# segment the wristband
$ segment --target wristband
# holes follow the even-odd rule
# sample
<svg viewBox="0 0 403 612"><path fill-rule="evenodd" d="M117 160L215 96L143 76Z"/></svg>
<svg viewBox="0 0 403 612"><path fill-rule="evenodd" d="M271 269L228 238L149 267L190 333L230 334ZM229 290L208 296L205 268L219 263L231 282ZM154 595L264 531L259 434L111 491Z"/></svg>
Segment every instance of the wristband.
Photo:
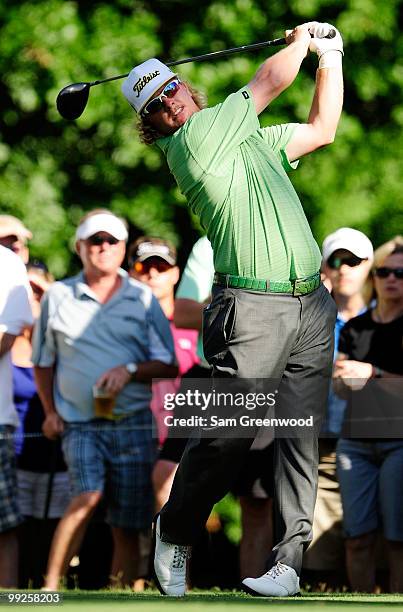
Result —
<svg viewBox="0 0 403 612"><path fill-rule="evenodd" d="M327 50L320 56L318 69L328 68L341 67L342 63L342 52L338 50Z"/></svg>

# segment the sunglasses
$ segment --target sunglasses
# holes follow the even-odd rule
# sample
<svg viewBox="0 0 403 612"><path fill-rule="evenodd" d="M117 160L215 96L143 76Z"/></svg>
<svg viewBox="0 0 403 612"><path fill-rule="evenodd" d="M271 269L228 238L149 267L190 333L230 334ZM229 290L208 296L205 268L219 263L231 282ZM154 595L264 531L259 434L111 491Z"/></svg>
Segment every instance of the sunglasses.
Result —
<svg viewBox="0 0 403 612"><path fill-rule="evenodd" d="M173 266L164 260L158 257L150 257L145 260L141 262L137 261L133 264L133 268L136 273L141 274L148 274L152 268L158 271L158 273L162 273L167 271L173 267Z"/></svg>
<svg viewBox="0 0 403 612"><path fill-rule="evenodd" d="M328 260L327 264L331 269L338 270L340 269L342 265L346 265L350 267L355 267L361 264L364 260L354 255L343 257L335 256L331 255Z"/></svg>
<svg viewBox="0 0 403 612"><path fill-rule="evenodd" d="M146 104L141 113L143 116L148 114L152 115L160 111L163 107L163 98L173 98L179 90L181 81L179 79L175 79L168 83L164 88L160 95L155 97Z"/></svg>
<svg viewBox="0 0 403 612"><path fill-rule="evenodd" d="M395 278L401 280L403 279L403 268L396 268L380 267L376 269L375 268L374 274L379 278L385 279L389 277L391 273Z"/></svg>
<svg viewBox="0 0 403 612"><path fill-rule="evenodd" d="M95 234L95 235L91 236L87 239L89 244L93 246L100 246L104 244L105 242L109 244L110 245L116 245L119 241L119 240L112 236L103 236Z"/></svg>

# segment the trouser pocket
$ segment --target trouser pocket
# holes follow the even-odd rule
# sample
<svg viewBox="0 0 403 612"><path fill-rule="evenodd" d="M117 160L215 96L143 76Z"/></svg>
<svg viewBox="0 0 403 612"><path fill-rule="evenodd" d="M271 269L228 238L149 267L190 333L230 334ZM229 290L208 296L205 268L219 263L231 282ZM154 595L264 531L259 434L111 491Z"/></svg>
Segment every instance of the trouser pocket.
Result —
<svg viewBox="0 0 403 612"><path fill-rule="evenodd" d="M204 354L208 362L213 365L222 355L226 350L234 330L236 314L236 307L235 296L231 295L227 296L220 292L204 310L203 317L203 344Z"/></svg>

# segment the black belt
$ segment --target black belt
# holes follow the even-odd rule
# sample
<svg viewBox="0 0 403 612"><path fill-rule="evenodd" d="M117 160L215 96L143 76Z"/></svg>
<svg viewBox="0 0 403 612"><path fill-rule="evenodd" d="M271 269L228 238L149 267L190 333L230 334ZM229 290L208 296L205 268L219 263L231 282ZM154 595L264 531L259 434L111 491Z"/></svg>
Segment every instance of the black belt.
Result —
<svg viewBox="0 0 403 612"><path fill-rule="evenodd" d="M281 281L275 281L260 279L244 277L216 272L214 276L214 283L223 286L233 288L237 288L262 292L269 293L283 293L290 294L294 296L306 295L314 291L320 286L321 280L320 271L308 277L293 280Z"/></svg>

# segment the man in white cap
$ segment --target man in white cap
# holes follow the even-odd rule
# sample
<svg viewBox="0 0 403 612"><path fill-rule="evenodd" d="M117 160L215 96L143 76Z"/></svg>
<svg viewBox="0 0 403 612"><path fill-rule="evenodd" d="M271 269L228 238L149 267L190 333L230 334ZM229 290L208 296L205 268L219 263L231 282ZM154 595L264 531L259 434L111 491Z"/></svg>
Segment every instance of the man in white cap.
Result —
<svg viewBox="0 0 403 612"><path fill-rule="evenodd" d="M311 22L297 27L286 35L288 46L265 61L248 84L214 107L204 108L195 92L158 60L152 59L134 68L122 87L124 95L140 116L140 132L143 143L157 143L166 156L169 167L193 212L198 215L213 247L215 271L212 302L205 310L203 330L204 352L217 378L221 376L238 384L254 379L278 381L289 390L287 402L282 394L282 409L316 416L316 426L305 437L296 429L286 437L280 431L275 441L275 546L268 562L269 572L258 578L248 578L243 581L244 589L254 594L268 596L294 595L299 592L299 577L303 553L310 541L317 480L317 436L320 417L324 410L332 364L335 305L320 281L320 251L313 237L299 199L286 173L296 167L300 157L333 142L341 112L343 95L342 60L343 46L340 34L334 29L333 38L325 38L333 26ZM243 464L253 440L233 431L208 439L203 429L200 443L188 444L178 468L170 497L156 521L156 551L154 565L157 583L162 593L172 596L184 596L186 583L186 561L189 548L201 531L214 503L227 492ZM258 115L294 81L309 50L317 53L319 60L314 95L307 123L260 127ZM314 380L308 390L303 386L309 376Z"/></svg>
<svg viewBox="0 0 403 612"><path fill-rule="evenodd" d="M168 322L150 289L127 275L120 267L124 258L128 235L125 223L107 210L99 209L87 214L80 222L76 232L76 249L84 268L77 276L53 284L43 298L41 314L34 331L33 354L38 390L46 415L43 427L44 434L51 439L63 434L62 446L73 490L73 497L55 533L49 558L45 587L48 591L57 589L72 557L77 552L89 520L100 500L105 497L114 543L111 573L117 584L129 585L135 577L140 532L149 528L153 512L153 498L151 476L155 453L150 406L152 378L176 377L177 372L172 337Z"/></svg>
<svg viewBox="0 0 403 612"><path fill-rule="evenodd" d="M368 301L371 297L371 290L366 290L365 286L373 262L374 254L372 243L364 233L355 229L343 227L326 237L322 245L323 261L323 270L331 285L332 294L338 309L335 328L335 354L336 354L341 330L347 321L363 312L368 307ZM328 419L324 426L328 433L336 435L340 432L342 415L338 410L332 411L331 405L328 410Z"/></svg>
<svg viewBox="0 0 403 612"><path fill-rule="evenodd" d="M342 572L345 557L344 546L344 537L342 527L342 507L339 484L336 474L336 444L341 432L344 414L347 402L330 390L326 417L322 429L319 445L319 472L317 500L315 510L313 529L314 539L304 558L304 567L318 573L318 580L323 579L323 572L341 586L340 580L344 579ZM365 312L372 293L372 285L366 286L374 255L372 243L364 233L355 229L344 227L327 236L322 244L323 262L323 272L330 281L332 294L338 310L335 327L335 357L337 353L340 333L347 321Z"/></svg>
<svg viewBox="0 0 403 612"><path fill-rule="evenodd" d="M26 241L32 239L32 234L19 219L11 215L0 215L0 245L10 249L21 258L24 264L28 264L29 254Z"/></svg>

